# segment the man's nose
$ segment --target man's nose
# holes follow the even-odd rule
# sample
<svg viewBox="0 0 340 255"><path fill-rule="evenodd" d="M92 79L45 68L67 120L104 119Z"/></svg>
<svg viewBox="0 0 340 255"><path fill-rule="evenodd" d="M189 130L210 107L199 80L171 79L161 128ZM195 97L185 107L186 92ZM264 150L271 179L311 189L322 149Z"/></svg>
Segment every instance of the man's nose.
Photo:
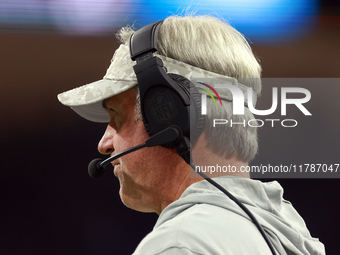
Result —
<svg viewBox="0 0 340 255"><path fill-rule="evenodd" d="M109 126L111 125L109 124L106 129L104 134L99 142L98 147L98 151L102 154L110 154L114 151L113 142L113 138L116 132L113 127Z"/></svg>

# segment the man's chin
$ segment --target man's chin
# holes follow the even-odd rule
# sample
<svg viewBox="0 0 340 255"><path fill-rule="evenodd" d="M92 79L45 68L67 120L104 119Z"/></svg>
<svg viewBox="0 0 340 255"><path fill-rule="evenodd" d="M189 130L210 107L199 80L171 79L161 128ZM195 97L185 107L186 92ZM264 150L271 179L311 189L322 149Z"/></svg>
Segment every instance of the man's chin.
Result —
<svg viewBox="0 0 340 255"><path fill-rule="evenodd" d="M155 212L155 210L150 206L149 206L141 201L141 199L131 198L131 197L126 195L122 189L121 187L119 192L122 203L127 207L133 210L146 213Z"/></svg>

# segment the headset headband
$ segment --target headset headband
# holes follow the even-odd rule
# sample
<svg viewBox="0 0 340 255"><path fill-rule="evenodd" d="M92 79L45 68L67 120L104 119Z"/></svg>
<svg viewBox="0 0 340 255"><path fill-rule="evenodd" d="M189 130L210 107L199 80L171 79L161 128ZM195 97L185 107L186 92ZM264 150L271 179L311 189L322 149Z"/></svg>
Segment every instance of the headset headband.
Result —
<svg viewBox="0 0 340 255"><path fill-rule="evenodd" d="M143 55L148 52L152 53L156 51L157 51L157 40L158 32L163 21L159 21L147 25L139 30L131 37L130 42L130 54L132 61L136 60L138 62L144 59L140 59L141 55Z"/></svg>

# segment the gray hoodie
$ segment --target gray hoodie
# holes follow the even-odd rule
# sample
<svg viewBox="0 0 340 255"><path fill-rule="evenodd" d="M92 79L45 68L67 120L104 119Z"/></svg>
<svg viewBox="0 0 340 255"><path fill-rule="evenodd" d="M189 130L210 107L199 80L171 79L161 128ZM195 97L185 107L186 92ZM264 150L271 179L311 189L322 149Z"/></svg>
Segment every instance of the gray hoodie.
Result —
<svg viewBox="0 0 340 255"><path fill-rule="evenodd" d="M248 254L255 255L259 254L266 255L271 253L260 232L241 208L220 191L206 181L201 181L188 187L179 199L167 206L160 215L152 232L145 237L135 251L134 255L175 254L215 254L227 254L238 255ZM251 211L262 226L276 250L277 254L283 255L300 254L311 254L316 255L325 254L325 247L317 238L312 238L302 218L288 201L283 199L283 189L277 181L264 183L260 181L236 177L221 177L213 179L225 188L238 199Z"/></svg>

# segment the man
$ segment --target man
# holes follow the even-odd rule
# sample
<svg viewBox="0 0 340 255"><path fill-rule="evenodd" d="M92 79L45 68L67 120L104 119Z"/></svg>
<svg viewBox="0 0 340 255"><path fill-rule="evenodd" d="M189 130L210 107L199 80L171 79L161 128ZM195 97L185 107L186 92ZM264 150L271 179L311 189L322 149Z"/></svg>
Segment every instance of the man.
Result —
<svg viewBox="0 0 340 255"><path fill-rule="evenodd" d="M163 63L165 72L180 75L192 81L196 79L209 79L210 83L202 86L218 87L216 81L234 85L245 93L248 87L252 89L252 101L246 100L245 104L244 115L232 115L232 98L229 90L221 88L214 90L221 100L221 106L215 107L213 100L208 99L204 121L204 127L198 138L191 137L193 162L198 168L205 169L210 166L231 166L238 170L222 172L224 176L212 175L217 183L226 189L247 207L256 218L264 230L266 238L270 240L269 245L248 215L237 204L215 187L197 175L191 175L189 164L172 148L161 146L140 149L117 159L112 162L115 176L119 179L121 200L129 208L143 212L155 212L160 215L154 229L137 247L135 254L325 254L323 244L311 237L302 219L291 205L282 198L283 190L277 182L267 183L251 180L248 172L240 171L256 156L258 145L255 127L239 125L231 127L224 125L213 126L213 119L225 119L236 122L247 121L254 118L247 106L254 103L261 90L261 68L244 37L229 25L215 18L207 16L192 16L180 17L174 16L166 19L160 26L157 42L158 47L157 56ZM117 35L122 44L116 52L104 79L61 94L57 97L64 104L69 106L84 118L97 122L108 122L107 128L98 146L99 151L106 155L116 155L149 139L149 135L143 122L143 112L141 108L138 85L129 47L130 39L134 32L130 27L120 29ZM162 103L162 95L154 100L155 104ZM270 246L274 247L275 252L270 251ZM168 105L168 111L174 106ZM197 86L202 83L193 83Z"/></svg>

